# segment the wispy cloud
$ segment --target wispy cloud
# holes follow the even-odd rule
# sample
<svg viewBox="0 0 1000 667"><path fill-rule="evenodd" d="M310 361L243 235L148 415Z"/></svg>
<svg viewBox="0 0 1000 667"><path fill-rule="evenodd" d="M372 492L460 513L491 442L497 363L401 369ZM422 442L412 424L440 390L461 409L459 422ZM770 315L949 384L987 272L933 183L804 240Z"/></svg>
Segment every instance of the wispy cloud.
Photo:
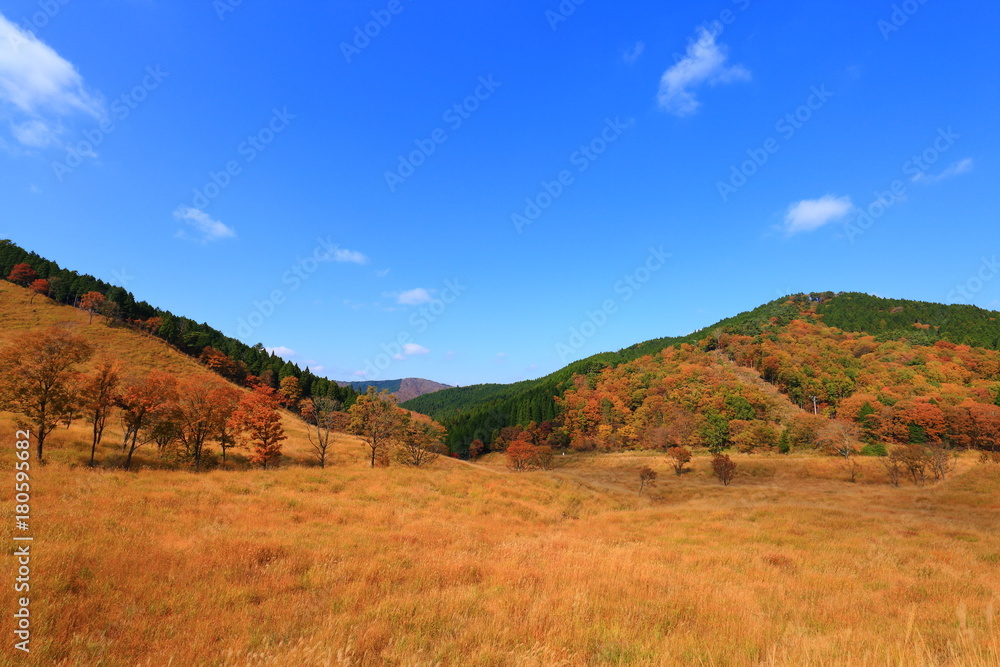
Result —
<svg viewBox="0 0 1000 667"><path fill-rule="evenodd" d="M195 208L182 206L174 211L173 215L176 220L183 223L196 234L195 239L204 243L227 238L232 238L236 236L235 230L222 222L213 218L203 211ZM177 233L178 238L192 238L183 227Z"/></svg>
<svg viewBox="0 0 1000 667"><path fill-rule="evenodd" d="M430 353L429 349L421 345L414 343L407 343L403 345L404 354L408 356L419 355L425 355Z"/></svg>
<svg viewBox="0 0 1000 667"><path fill-rule="evenodd" d="M293 350L287 347L283 346L277 346L275 347L265 347L265 350L270 353L271 353L283 358L294 357L298 354Z"/></svg>
<svg viewBox="0 0 1000 667"><path fill-rule="evenodd" d="M813 231L848 214L854 207L849 197L836 197L832 195L826 195L817 199L799 201L789 206L784 221L784 231L789 235Z"/></svg>
<svg viewBox="0 0 1000 667"><path fill-rule="evenodd" d="M950 178L967 173L972 171L974 164L973 159L969 158L965 158L950 165L941 172L933 175L929 174L925 171L919 173L912 177L912 181L928 185L937 183Z"/></svg>
<svg viewBox="0 0 1000 667"><path fill-rule="evenodd" d="M432 297L428 290L424 288L415 288L400 293L397 297L397 303L403 305L418 305L430 302Z"/></svg>
<svg viewBox="0 0 1000 667"><path fill-rule="evenodd" d="M626 64L631 65L635 63L642 55L645 49L645 45L643 41L638 41L631 47L630 47L623 52L622 59Z"/></svg>
<svg viewBox="0 0 1000 667"><path fill-rule="evenodd" d="M660 82L658 101L661 108L678 116L685 116L695 113L701 106L692 89L706 83L711 85L750 80L752 74L742 65L727 66L727 50L725 46L716 43L716 31L700 28L696 39L689 44L686 55L664 73Z"/></svg>
<svg viewBox="0 0 1000 667"><path fill-rule="evenodd" d="M27 148L40 148L59 143L58 136L62 133L64 120L81 114L102 120L106 113L103 98L87 90L83 78L74 66L30 32L25 32L0 14L0 116L7 121L11 135L18 143Z"/></svg>
<svg viewBox="0 0 1000 667"><path fill-rule="evenodd" d="M338 246L331 246L327 248L329 260L337 262L346 263L366 264L369 260L366 255L358 251L354 251L342 248Z"/></svg>

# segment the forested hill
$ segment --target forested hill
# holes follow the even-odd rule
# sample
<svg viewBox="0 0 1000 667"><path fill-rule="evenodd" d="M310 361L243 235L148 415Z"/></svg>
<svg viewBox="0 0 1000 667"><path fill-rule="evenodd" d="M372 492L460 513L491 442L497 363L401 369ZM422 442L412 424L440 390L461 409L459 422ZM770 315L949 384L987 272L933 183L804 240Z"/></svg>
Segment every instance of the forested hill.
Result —
<svg viewBox="0 0 1000 667"><path fill-rule="evenodd" d="M125 326L140 329L165 341L184 353L197 359L214 371L237 384L245 384L250 375L277 389L282 380L292 377L297 379L302 396L330 397L349 407L359 392L365 392L368 382L336 382L317 375L265 349L262 344L248 345L210 326L136 300L132 293L122 287L109 284L92 276L64 268L57 263L25 250L9 240L0 239L0 278L5 277L22 287L44 289L43 294L57 303L88 309L111 326ZM390 391L399 395L402 401L446 386L426 380L409 378L404 380L396 380L370 383L391 385Z"/></svg>
<svg viewBox="0 0 1000 667"><path fill-rule="evenodd" d="M486 384L446 390L405 402L406 408L432 416L449 428L449 446L462 452L475 439L490 444L504 427L558 421L562 410L554 399L574 387L574 377L583 376L593 385L603 369L619 366L685 343L707 351L732 345L728 353L736 355L735 346L756 347L753 352L743 349L741 364L760 369L764 349L772 353L775 342L794 320L809 320L819 328L811 336L836 337L842 330L871 335L873 345L881 341L898 341L907 346L929 346L939 341L995 350L1000 346L1000 326L998 313L964 305L944 305L917 301L884 299L859 293L826 293L785 297L682 337L655 339L612 353L603 353L578 361L543 378L506 385ZM806 378L787 379L782 389L797 403L807 391L828 399L831 407L836 401L838 391ZM806 363L805 375L813 372Z"/></svg>

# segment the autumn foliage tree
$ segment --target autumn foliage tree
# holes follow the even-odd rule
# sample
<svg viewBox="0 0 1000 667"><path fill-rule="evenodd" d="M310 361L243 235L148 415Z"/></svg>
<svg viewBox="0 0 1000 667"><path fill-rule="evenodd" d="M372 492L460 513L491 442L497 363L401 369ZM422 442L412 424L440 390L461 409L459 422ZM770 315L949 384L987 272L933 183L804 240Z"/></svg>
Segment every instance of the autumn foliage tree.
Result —
<svg viewBox="0 0 1000 667"><path fill-rule="evenodd" d="M205 443L209 440L219 440L225 437L225 428L236 409L240 396L239 390L222 383L207 383L194 381L181 383L178 389L174 415L177 425L177 435L184 448L185 458L193 463L196 471L200 470Z"/></svg>
<svg viewBox="0 0 1000 667"><path fill-rule="evenodd" d="M404 413L397 408L396 398L387 391L377 392L373 386L369 386L365 394L360 395L348 411L351 419L350 426L352 431L364 440L369 451L371 468L375 467L377 458L386 452L399 436Z"/></svg>
<svg viewBox="0 0 1000 667"><path fill-rule="evenodd" d="M420 421L410 418L408 414L404 419L395 452L396 460L402 464L417 467L431 463L442 453L447 451L442 442L445 436L445 431L437 423Z"/></svg>
<svg viewBox="0 0 1000 667"><path fill-rule="evenodd" d="M92 424L92 443L89 465L94 467L97 447L100 445L106 425L115 404L117 390L121 380L122 367L120 362L106 358L99 361L93 374L84 379L80 396L86 420Z"/></svg>
<svg viewBox="0 0 1000 667"><path fill-rule="evenodd" d="M717 452L713 457L712 462L713 472L718 479L727 487L735 476L737 464L731 460L729 456Z"/></svg>
<svg viewBox="0 0 1000 667"><path fill-rule="evenodd" d="M282 443L286 438L278 409L279 403L273 389L259 385L253 391L243 395L229 419L228 423L240 443L250 449L250 463L260 463L264 470L271 464L277 465L281 457Z"/></svg>
<svg viewBox="0 0 1000 667"><path fill-rule="evenodd" d="M675 471L676 475L681 476L684 472L686 466L692 457L691 453L687 448L676 446L668 449L667 454L668 458L671 459L671 464Z"/></svg>
<svg viewBox="0 0 1000 667"><path fill-rule="evenodd" d="M33 268L28 264L24 263L19 263L14 265L11 271L7 277L7 280L16 284L23 286L28 286L37 278L37 274Z"/></svg>
<svg viewBox="0 0 1000 667"><path fill-rule="evenodd" d="M79 307L88 312L90 316L89 322L92 322L94 314L100 311L101 307L105 304L106 299L104 295L99 292L91 291L84 294L80 297Z"/></svg>
<svg viewBox="0 0 1000 667"><path fill-rule="evenodd" d="M31 293L31 296L29 300L29 303L33 302L34 298L40 294L43 295L47 295L50 288L50 284L48 280L39 278L32 281L28 288Z"/></svg>
<svg viewBox="0 0 1000 667"><path fill-rule="evenodd" d="M39 460L43 460L45 439L56 427L59 420L77 400L76 392L78 375L77 366L91 357L92 349L85 339L62 328L53 327L39 332L31 331L16 335L0 353L0 405L5 409L22 414L26 419L36 440L36 452Z"/></svg>
<svg viewBox="0 0 1000 667"><path fill-rule="evenodd" d="M153 435L155 427L163 421L170 418L176 396L177 383L174 376L155 370L144 376L132 376L124 380L115 400L116 406L120 409L123 434L123 449L126 453L126 459L123 466L126 470L130 469L133 456L138 449L154 440Z"/></svg>

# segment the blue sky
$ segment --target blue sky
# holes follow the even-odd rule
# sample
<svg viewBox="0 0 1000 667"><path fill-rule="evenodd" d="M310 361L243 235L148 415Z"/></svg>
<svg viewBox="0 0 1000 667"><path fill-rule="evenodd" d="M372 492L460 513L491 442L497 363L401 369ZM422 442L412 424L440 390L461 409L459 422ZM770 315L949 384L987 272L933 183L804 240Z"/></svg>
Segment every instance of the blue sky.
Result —
<svg viewBox="0 0 1000 667"><path fill-rule="evenodd" d="M665 335L683 334L785 294L812 290L863 291L880 295L1000 307L999 144L1000 6L973 1L769 3L753 0L684 3L536 1L483 3L394 0L328 3L124 0L0 1L0 234L61 264L125 286L139 298L272 348L335 379L422 377L453 384L512 381L546 374L573 359Z"/></svg>

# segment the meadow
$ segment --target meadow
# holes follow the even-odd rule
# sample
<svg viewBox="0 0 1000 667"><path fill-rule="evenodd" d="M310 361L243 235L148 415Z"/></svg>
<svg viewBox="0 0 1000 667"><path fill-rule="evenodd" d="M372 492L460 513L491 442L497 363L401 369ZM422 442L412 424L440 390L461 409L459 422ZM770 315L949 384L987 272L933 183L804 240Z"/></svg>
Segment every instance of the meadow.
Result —
<svg viewBox="0 0 1000 667"><path fill-rule="evenodd" d="M330 467L310 467L303 437L293 432L282 469L218 470L202 474L155 468L155 451L143 451L139 472L86 468L87 428L80 423L51 436L50 464L33 467L32 653L27 660L13 654L10 640L0 654L5 664L98 665L1000 665L1000 629L995 618L1000 600L1000 465L979 463L971 453L962 457L954 474L944 482L891 487L868 458L858 483L848 483L837 459L812 455L735 455L740 473L729 488L712 478L707 455L695 456L690 473L677 477L663 456L643 453L559 456L554 470L512 474L498 458L475 464L442 458L427 468L368 468L360 440L338 435ZM13 469L13 421L0 417L0 468ZM638 470L649 464L660 476L638 496ZM11 545L13 501L5 503L2 540ZM98 457L108 461L116 449L117 433L111 432ZM0 597L0 613L11 619L14 594ZM12 591L13 558L2 571L4 590Z"/></svg>

